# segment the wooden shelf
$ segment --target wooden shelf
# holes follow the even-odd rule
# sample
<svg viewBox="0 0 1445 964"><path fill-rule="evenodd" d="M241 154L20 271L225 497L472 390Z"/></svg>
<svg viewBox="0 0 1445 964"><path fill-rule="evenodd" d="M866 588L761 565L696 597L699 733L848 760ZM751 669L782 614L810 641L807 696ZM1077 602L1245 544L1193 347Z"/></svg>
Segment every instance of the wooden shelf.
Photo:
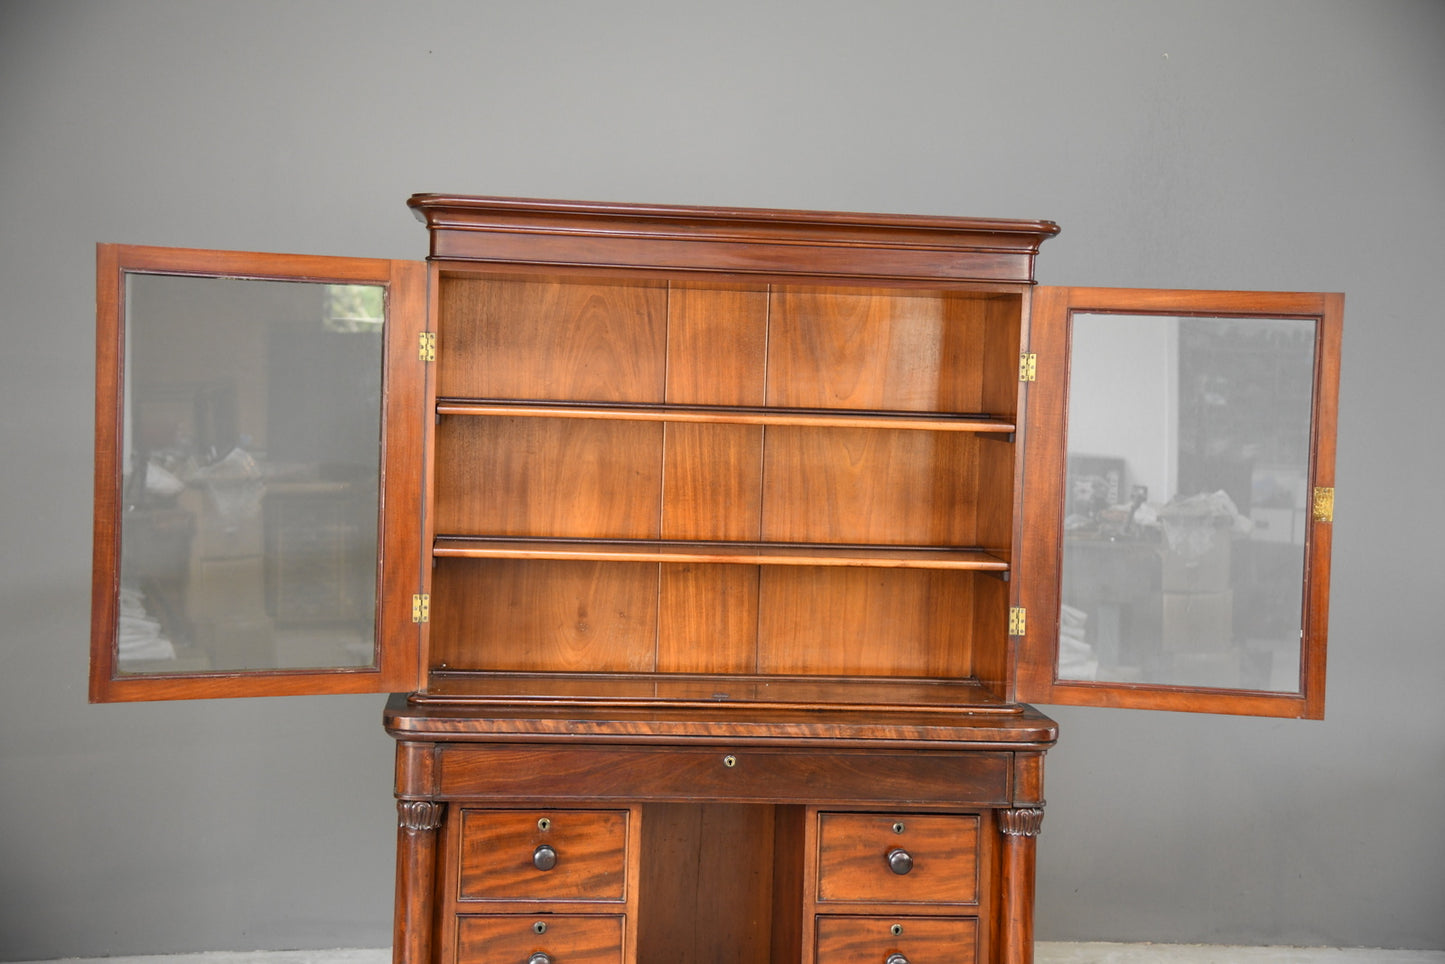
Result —
<svg viewBox="0 0 1445 964"><path fill-rule="evenodd" d="M1009 564L998 556L978 548L947 548L668 541L530 539L518 538L487 538L438 535L432 553L437 558L526 559L756 565L940 569L1008 573Z"/></svg>
<svg viewBox="0 0 1445 964"><path fill-rule="evenodd" d="M413 704L548 704L651 707L664 702L671 708L771 707L781 709L804 707L815 716L823 706L838 711L903 712L964 711L1019 713L1021 705L1005 703L971 679L686 674L530 673L482 671L443 671L434 673L427 693L412 695Z"/></svg>
<svg viewBox="0 0 1445 964"><path fill-rule="evenodd" d="M989 415L891 411L855 411L819 409L682 405L587 404L579 403L439 398L436 407L437 415L560 418L796 426L827 428L869 428L964 432L986 435L1011 435L1017 429L1014 421Z"/></svg>

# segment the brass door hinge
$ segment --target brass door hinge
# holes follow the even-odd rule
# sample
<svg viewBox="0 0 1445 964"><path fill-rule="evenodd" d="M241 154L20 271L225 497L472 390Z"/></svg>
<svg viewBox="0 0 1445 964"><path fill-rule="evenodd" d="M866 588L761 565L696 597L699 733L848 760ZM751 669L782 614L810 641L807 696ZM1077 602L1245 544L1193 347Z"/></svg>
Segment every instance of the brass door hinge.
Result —
<svg viewBox="0 0 1445 964"><path fill-rule="evenodd" d="M1313 520L1319 522L1332 523L1334 508L1334 487L1316 487L1313 491Z"/></svg>
<svg viewBox="0 0 1445 964"><path fill-rule="evenodd" d="M1025 635L1026 629L1026 609L1022 607L1015 607L1009 609L1009 635L1020 637Z"/></svg>
<svg viewBox="0 0 1445 964"><path fill-rule="evenodd" d="M419 343L418 356L420 361L425 362L433 362L436 358L436 336L434 332L419 332Z"/></svg>
<svg viewBox="0 0 1445 964"><path fill-rule="evenodd" d="M1037 358L1036 353L1027 352L1020 355L1019 378L1020 382L1032 382L1036 380Z"/></svg>
<svg viewBox="0 0 1445 964"><path fill-rule="evenodd" d="M429 622L429 594L414 594L412 598L412 621L415 623L425 623Z"/></svg>

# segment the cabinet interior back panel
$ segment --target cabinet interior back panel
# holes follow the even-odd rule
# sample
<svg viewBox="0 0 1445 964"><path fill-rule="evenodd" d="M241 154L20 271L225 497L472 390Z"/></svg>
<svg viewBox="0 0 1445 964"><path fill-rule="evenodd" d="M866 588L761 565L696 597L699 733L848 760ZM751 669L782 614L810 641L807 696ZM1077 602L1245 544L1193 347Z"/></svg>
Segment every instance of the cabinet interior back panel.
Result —
<svg viewBox="0 0 1445 964"><path fill-rule="evenodd" d="M437 533L478 535L648 539L658 537L662 478L663 424L656 422L498 416L476 417L445 417L437 431L436 496L434 501Z"/></svg>
<svg viewBox="0 0 1445 964"><path fill-rule="evenodd" d="M972 675L975 594L981 582L999 582L995 577L975 572L854 567L707 565L504 559L470 560L440 559L434 571L431 618L431 669L530 672L762 673L772 675L849 675L963 679Z"/></svg>
<svg viewBox="0 0 1445 964"><path fill-rule="evenodd" d="M991 360L981 348L989 300L929 291L911 292L871 289L850 290L779 287L773 290L770 304L767 375L768 404L783 407L976 413L983 411L984 369Z"/></svg>
<svg viewBox="0 0 1445 964"><path fill-rule="evenodd" d="M538 278L486 278L450 277L441 285L436 379L440 397L457 397L652 403L663 402L668 291L663 282L581 281Z"/></svg>

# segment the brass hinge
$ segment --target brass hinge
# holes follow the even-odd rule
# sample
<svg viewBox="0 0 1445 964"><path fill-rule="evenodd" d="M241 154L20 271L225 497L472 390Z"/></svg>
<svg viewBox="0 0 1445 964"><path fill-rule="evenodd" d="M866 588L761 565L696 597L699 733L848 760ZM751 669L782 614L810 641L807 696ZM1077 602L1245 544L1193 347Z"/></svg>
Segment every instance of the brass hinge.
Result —
<svg viewBox="0 0 1445 964"><path fill-rule="evenodd" d="M429 594L414 594L412 598L412 621L415 623L427 623L429 620Z"/></svg>
<svg viewBox="0 0 1445 964"><path fill-rule="evenodd" d="M425 362L434 362L436 358L436 336L434 332L419 332L419 345L418 356L420 361Z"/></svg>
<svg viewBox="0 0 1445 964"><path fill-rule="evenodd" d="M1316 487L1313 491L1313 520L1319 522L1332 523L1334 510L1334 487Z"/></svg>
<svg viewBox="0 0 1445 964"><path fill-rule="evenodd" d="M1009 635L1020 637L1025 635L1026 629L1026 609L1022 607L1015 607L1009 609Z"/></svg>
<svg viewBox="0 0 1445 964"><path fill-rule="evenodd" d="M1019 379L1022 382L1032 382L1036 380L1037 358L1036 353L1028 352L1020 354Z"/></svg>

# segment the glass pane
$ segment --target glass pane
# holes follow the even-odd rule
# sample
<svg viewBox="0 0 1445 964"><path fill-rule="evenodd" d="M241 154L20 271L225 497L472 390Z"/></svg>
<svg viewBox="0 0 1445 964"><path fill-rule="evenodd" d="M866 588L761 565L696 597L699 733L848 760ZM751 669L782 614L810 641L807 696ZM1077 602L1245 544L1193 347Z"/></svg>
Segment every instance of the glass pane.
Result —
<svg viewBox="0 0 1445 964"><path fill-rule="evenodd" d="M1062 679L1299 692L1305 537L1310 501L1307 494L1316 321L1309 319L1228 318L1079 313L1072 317L1065 528L1058 676Z"/></svg>
<svg viewBox="0 0 1445 964"><path fill-rule="evenodd" d="M116 666L121 674L376 666L375 629L383 287L129 273L126 286L120 604Z"/></svg>

